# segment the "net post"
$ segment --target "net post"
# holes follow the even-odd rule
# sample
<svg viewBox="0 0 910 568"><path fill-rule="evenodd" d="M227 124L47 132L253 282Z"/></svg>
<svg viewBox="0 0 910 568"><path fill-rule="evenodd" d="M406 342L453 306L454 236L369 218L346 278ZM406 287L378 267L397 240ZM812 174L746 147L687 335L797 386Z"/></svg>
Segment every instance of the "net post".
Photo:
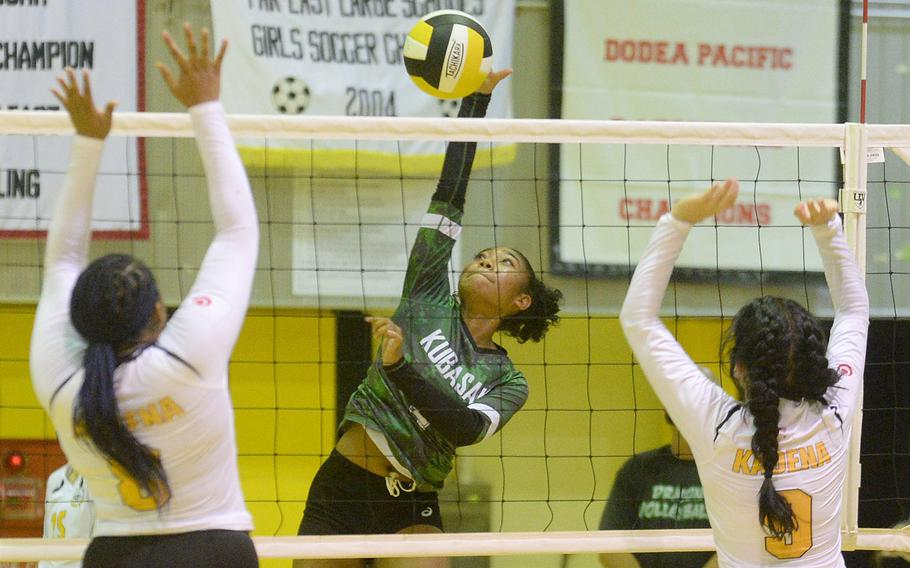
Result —
<svg viewBox="0 0 910 568"><path fill-rule="evenodd" d="M855 257L861 273L865 276L866 266L866 222L867 200L867 133L865 124L855 123L848 123L845 130L844 151L844 186L840 191L839 199L840 209L844 215L844 225L847 242ZM860 449L863 409L862 410L863 392L860 384L859 405L854 420L851 434L848 469L845 481L844 502L841 525L844 550L855 550L858 536L858 508L861 479Z"/></svg>

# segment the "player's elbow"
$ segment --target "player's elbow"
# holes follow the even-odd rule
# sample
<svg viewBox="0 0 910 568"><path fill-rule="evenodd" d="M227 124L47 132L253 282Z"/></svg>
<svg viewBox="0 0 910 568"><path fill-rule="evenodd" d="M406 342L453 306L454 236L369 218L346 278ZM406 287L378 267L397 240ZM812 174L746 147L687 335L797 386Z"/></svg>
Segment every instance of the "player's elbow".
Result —
<svg viewBox="0 0 910 568"><path fill-rule="evenodd" d="M645 314L626 299L622 307L619 316L620 324L627 337L631 334L634 334L638 331L644 328L647 318Z"/></svg>
<svg viewBox="0 0 910 568"><path fill-rule="evenodd" d="M221 228L218 232L216 238L232 243L236 246L241 246L247 248L252 248L258 251L260 234L258 221L254 218L253 219L241 220Z"/></svg>

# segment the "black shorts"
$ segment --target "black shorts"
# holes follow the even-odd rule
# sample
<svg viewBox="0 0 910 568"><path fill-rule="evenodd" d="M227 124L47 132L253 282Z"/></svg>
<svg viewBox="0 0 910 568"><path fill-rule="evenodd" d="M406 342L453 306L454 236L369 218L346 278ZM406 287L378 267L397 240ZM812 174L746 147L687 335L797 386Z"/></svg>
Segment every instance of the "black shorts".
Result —
<svg viewBox="0 0 910 568"><path fill-rule="evenodd" d="M409 492L401 491L398 497L391 496L386 485L386 479L361 468L334 450L318 471L310 488L303 518L297 535L376 534L393 534L413 525L431 525L443 530L439 508L437 492Z"/></svg>
<svg viewBox="0 0 910 568"><path fill-rule="evenodd" d="M83 568L215 568L258 568L258 558L250 535L246 532L225 530L203 530L176 534L109 537L97 537L92 539L86 551L83 561Z"/></svg>

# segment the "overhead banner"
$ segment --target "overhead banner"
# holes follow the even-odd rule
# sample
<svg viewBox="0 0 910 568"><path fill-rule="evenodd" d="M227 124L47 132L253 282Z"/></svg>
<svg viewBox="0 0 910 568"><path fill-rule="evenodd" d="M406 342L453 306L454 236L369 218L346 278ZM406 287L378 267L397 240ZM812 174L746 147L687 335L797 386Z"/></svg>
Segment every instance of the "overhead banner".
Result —
<svg viewBox="0 0 910 568"><path fill-rule="evenodd" d="M222 98L228 112L254 114L361 116L443 117L458 115L458 101L436 99L418 89L408 76L402 58L402 47L409 31L422 16L439 9L456 9L470 14L486 28L493 44L494 70L511 66L514 29L515 0L230 0L211 3L216 40L228 39L232 43L221 74L232 87L223 91ZM310 165L317 170L337 173L352 170L382 172L418 174L439 171L443 149L442 142L348 141L255 141L244 141L243 156L248 165L290 166ZM511 118L511 81L506 81L498 86L486 116L493 118ZM514 157L514 146L495 146L491 155L479 154L479 160L505 164Z"/></svg>
<svg viewBox="0 0 910 568"><path fill-rule="evenodd" d="M119 100L118 111L144 111L141 91L144 65L144 0L82 0L75 2L36 0L23 2L0 2L0 110L63 110L51 91L66 67L90 70L95 101L100 107L108 100ZM0 141L0 238L41 237L45 232L68 165L71 140L70 136L1 136ZM141 142L133 138L110 137L107 142L96 185L92 227L97 238L147 238L148 224Z"/></svg>
<svg viewBox="0 0 910 568"><path fill-rule="evenodd" d="M561 117L568 119L589 119L803 123L833 123L838 121L839 0L635 0L600 0L596 2L565 1ZM562 145L559 158L558 231L554 234L556 269L563 272L624 272L636 263L650 236L650 228L675 200L709 186L710 180L736 176L743 182L740 204L718 220L725 227L695 230L679 262L680 267L715 270L800 272L818 270L821 263L813 246L798 246L801 233L791 212L801 196L835 196L836 150L820 149L613 145Z"/></svg>
<svg viewBox="0 0 910 568"><path fill-rule="evenodd" d="M493 69L511 68L516 0L232 0L211 3L216 39L228 39L231 45L221 73L228 88L221 92L227 112L295 116L327 115L346 116L454 117L458 111L458 101L436 99L420 90L408 77L401 54L407 34L422 16L440 9L456 9L468 13L483 24L493 43ZM441 169L445 143L421 141L268 140L241 140L241 153L247 166L273 172L289 171L294 192L293 235L293 291L304 303L323 308L369 309L396 305L401 292L409 251L435 185L433 178ZM515 145L481 144L475 160L475 170L512 161ZM497 87L486 116L493 118L511 118L511 80L506 80Z"/></svg>

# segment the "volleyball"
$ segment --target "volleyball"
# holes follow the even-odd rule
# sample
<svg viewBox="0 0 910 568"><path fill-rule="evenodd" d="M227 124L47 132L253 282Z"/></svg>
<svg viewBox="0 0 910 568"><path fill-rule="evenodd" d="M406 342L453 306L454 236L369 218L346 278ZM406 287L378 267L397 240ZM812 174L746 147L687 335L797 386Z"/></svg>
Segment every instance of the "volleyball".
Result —
<svg viewBox="0 0 910 568"><path fill-rule="evenodd" d="M440 10L428 14L415 25L407 36L403 49L404 64L410 77L419 88L432 96L445 99L459 98L472 94L481 86L492 68L492 44L486 31L476 19L466 13L455 10Z"/></svg>

